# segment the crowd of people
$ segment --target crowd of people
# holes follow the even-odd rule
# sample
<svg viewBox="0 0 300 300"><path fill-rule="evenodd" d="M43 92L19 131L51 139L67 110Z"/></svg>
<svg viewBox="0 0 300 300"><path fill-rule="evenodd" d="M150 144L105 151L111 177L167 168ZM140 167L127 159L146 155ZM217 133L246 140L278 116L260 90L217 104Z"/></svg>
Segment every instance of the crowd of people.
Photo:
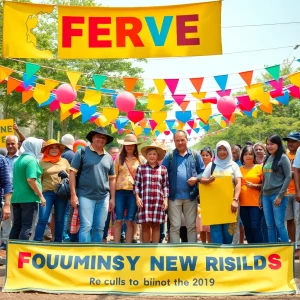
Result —
<svg viewBox="0 0 300 300"><path fill-rule="evenodd" d="M205 147L199 152L188 148L187 132L179 129L174 135L175 150L169 150L157 143L141 147L135 135L127 134L123 140L117 140L119 146L110 146L114 139L104 128L98 127L87 134L87 146L83 145L78 149L74 149L75 138L70 134L63 135L61 142L51 139L46 142L39 138L19 136L7 136L6 141L7 152L0 156L0 185L2 196L1 249L6 249L7 239L32 240L39 242L47 240L47 232L51 232L50 240L57 242L107 242L110 227L110 241L132 243L137 242L138 236L142 243L158 243L164 240L171 243L188 242L209 242L221 244L242 243L262 243L295 242L297 258L300 253L300 132L292 132L282 139L278 134L267 136L265 144L248 142L244 145L231 145L225 141L219 141L213 150L209 147ZM234 191L229 209L237 216L234 223L202 225L201 218L201 186L210 184L221 176L231 176ZM70 195L69 200L61 199L56 191L61 181L66 176L69 180ZM284 145L283 140L287 142L287 152ZM214 206L214 198L210 204Z"/></svg>

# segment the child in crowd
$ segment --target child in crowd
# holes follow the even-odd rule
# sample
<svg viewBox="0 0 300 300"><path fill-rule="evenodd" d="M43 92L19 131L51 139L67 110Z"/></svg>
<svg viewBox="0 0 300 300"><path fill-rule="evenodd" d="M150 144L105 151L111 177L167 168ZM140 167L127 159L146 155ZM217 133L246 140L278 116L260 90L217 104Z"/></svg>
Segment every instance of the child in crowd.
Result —
<svg viewBox="0 0 300 300"><path fill-rule="evenodd" d="M160 237L160 224L165 222L165 211L168 206L169 186L167 169L158 163L158 162L162 160L166 152L155 144L151 144L150 146L143 147L141 151L142 155L147 159L147 163L138 167L135 180L135 188L136 202L138 207L137 222L138 223L142 224L142 241L147 244L151 241L154 243L159 243ZM152 231L152 237L150 236Z"/></svg>

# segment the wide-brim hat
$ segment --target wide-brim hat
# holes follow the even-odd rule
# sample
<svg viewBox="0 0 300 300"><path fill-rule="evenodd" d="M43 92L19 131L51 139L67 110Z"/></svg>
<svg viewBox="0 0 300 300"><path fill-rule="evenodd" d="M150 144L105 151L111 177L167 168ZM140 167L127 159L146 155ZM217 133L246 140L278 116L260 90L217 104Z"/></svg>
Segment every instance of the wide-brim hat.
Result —
<svg viewBox="0 0 300 300"><path fill-rule="evenodd" d="M43 148L42 146L41 153L44 153L45 150L48 146L53 145L58 145L60 149L61 153L63 153L65 149L65 145L64 145L60 143L56 140L55 139L51 139L47 141L45 146Z"/></svg>
<svg viewBox="0 0 300 300"><path fill-rule="evenodd" d="M106 145L111 143L112 142L114 138L110 135L107 133L106 129L102 127L99 127L91 131L87 134L86 138L91 144L92 142L92 137L96 134L101 134L106 136L107 137L107 141Z"/></svg>
<svg viewBox="0 0 300 300"><path fill-rule="evenodd" d="M300 141L300 132L292 132L290 133L289 133L287 137L283 138L284 141L288 141L286 140L292 139L290 140Z"/></svg>
<svg viewBox="0 0 300 300"><path fill-rule="evenodd" d="M160 147L155 143L152 143L152 144L148 146L144 146L141 150L142 155L146 158L146 154L148 149L153 149L157 150L158 154L158 161L159 161L163 160L166 154L166 151Z"/></svg>
<svg viewBox="0 0 300 300"><path fill-rule="evenodd" d="M127 134L124 138L123 140L119 140L119 139L117 140L119 144L124 145L139 145L143 143L138 142L138 141L137 137L133 134Z"/></svg>

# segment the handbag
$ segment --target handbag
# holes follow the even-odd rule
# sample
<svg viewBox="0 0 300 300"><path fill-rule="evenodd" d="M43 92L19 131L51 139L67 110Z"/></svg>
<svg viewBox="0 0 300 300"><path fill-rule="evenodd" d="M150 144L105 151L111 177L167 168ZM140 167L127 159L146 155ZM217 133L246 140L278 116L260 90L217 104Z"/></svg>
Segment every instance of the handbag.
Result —
<svg viewBox="0 0 300 300"><path fill-rule="evenodd" d="M68 178L63 178L59 184L58 185L56 193L58 196L60 198L64 200L69 200L71 197L70 189L69 184L69 178L67 177ZM85 148L81 148L80 166L79 167L76 178L76 187L78 184L79 179L82 169L83 165L83 161L85 152Z"/></svg>

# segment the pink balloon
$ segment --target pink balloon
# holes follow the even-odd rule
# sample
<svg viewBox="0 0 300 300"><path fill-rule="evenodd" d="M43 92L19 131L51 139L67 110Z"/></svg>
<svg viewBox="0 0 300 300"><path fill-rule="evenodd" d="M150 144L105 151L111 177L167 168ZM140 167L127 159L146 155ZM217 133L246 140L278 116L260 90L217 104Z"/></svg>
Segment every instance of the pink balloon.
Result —
<svg viewBox="0 0 300 300"><path fill-rule="evenodd" d="M67 84L65 83L61 85L56 89L55 93L57 97L56 97L58 101L64 104L68 104L72 102L76 99L77 95L77 93L70 84Z"/></svg>
<svg viewBox="0 0 300 300"><path fill-rule="evenodd" d="M232 115L232 114L235 110L237 106L236 104L236 100L233 97L229 96L224 96L219 99L217 103L217 107L220 113L224 116L228 116Z"/></svg>
<svg viewBox="0 0 300 300"><path fill-rule="evenodd" d="M125 92L120 92L116 98L115 104L116 102L116 107L122 112L128 112L133 110L136 104L136 100L133 94L127 91L123 91Z"/></svg>

